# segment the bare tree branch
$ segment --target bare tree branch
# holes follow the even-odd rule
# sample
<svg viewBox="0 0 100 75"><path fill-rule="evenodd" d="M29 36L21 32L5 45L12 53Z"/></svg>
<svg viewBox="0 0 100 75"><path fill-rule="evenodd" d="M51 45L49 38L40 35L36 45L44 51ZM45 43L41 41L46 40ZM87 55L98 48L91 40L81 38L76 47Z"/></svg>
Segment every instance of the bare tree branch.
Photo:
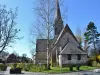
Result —
<svg viewBox="0 0 100 75"><path fill-rule="evenodd" d="M21 30L19 30L15 28L16 22L15 21L17 17L17 8L16 8L14 13L12 10L13 9L7 10L6 11L6 6L5 5L1 6L0 4L0 54L5 48L10 47L8 46L16 40L14 39L18 39L17 33Z"/></svg>

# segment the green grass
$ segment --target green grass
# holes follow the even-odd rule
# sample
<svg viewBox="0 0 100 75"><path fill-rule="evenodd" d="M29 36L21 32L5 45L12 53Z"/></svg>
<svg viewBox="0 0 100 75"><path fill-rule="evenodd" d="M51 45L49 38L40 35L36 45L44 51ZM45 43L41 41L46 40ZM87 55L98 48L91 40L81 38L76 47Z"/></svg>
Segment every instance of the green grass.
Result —
<svg viewBox="0 0 100 75"><path fill-rule="evenodd" d="M81 69L79 70L92 70L98 68L96 67L87 66L83 66L79 68Z"/></svg>
<svg viewBox="0 0 100 75"><path fill-rule="evenodd" d="M70 72L69 67L64 68L56 67L51 67L51 70L46 70L46 69L45 65L43 65L40 67L39 65L29 64L25 65L25 63L19 63L18 62L17 67L23 68L21 69L26 71L33 72L38 72L51 73L61 73L74 72L78 71L75 66L73 69L73 71L71 71ZM98 67L83 66L82 67L81 65L80 70L84 70L82 71L87 70L92 70ZM14 65L12 64L8 65L11 66L13 68Z"/></svg>
<svg viewBox="0 0 100 75"><path fill-rule="evenodd" d="M77 72L78 71L75 66L73 69L73 71L70 71L68 67L64 68L56 67L52 67L51 70L46 70L42 72L49 73L62 73L73 72ZM96 67L83 66L81 67L80 68L81 71L88 70L92 70L96 68Z"/></svg>
<svg viewBox="0 0 100 75"><path fill-rule="evenodd" d="M69 68L62 68L56 67L52 67L51 70L46 70L42 72L49 73L60 73L63 72L61 73L69 72Z"/></svg>

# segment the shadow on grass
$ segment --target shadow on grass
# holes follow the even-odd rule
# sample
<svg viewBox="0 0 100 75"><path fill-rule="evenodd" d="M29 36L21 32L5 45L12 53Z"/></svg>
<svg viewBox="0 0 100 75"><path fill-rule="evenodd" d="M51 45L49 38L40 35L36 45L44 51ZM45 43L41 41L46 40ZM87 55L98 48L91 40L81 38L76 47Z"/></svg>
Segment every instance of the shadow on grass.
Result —
<svg viewBox="0 0 100 75"><path fill-rule="evenodd" d="M24 73L9 73L12 74L26 74Z"/></svg>

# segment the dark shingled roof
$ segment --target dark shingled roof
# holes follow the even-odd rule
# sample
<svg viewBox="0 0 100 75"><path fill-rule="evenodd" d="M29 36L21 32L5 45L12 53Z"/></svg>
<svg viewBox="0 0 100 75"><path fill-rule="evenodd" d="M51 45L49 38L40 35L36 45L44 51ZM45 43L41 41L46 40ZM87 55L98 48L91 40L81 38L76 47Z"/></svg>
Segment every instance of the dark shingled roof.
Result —
<svg viewBox="0 0 100 75"><path fill-rule="evenodd" d="M63 49L60 54L88 54L84 51L79 49L77 46L73 45L73 43L68 43Z"/></svg>
<svg viewBox="0 0 100 75"><path fill-rule="evenodd" d="M37 39L36 46L36 52L46 52L47 50L47 39ZM50 42L50 45L52 43L53 39L52 39L48 41Z"/></svg>
<svg viewBox="0 0 100 75"><path fill-rule="evenodd" d="M63 28L56 41L55 43L56 45L58 41L63 37L66 32L72 35L72 36L76 41L78 43L79 45L79 43L73 33L67 23L66 26ZM80 44L78 48L81 50L84 51L80 46Z"/></svg>
<svg viewBox="0 0 100 75"><path fill-rule="evenodd" d="M63 37L63 36L66 32L72 35L73 38L78 42L76 38L71 30L68 25L67 23L66 25L62 30L57 39L57 43L59 40L59 39Z"/></svg>

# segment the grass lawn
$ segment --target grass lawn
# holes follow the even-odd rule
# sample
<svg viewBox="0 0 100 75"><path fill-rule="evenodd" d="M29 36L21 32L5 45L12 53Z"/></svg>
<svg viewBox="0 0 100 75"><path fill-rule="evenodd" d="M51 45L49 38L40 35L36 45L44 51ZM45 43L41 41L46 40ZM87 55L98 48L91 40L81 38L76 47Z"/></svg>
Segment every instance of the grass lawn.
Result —
<svg viewBox="0 0 100 75"><path fill-rule="evenodd" d="M46 70L42 72L49 73L65 73L70 72L74 72L78 71L75 66L73 69L73 71L70 71L68 67L66 68L54 67L52 67L51 70ZM81 66L80 69L81 71L88 70L92 70L96 68L96 67L83 66Z"/></svg>
<svg viewBox="0 0 100 75"><path fill-rule="evenodd" d="M21 64L17 64L17 67L21 67L23 70L31 72L38 72L51 73L52 74L53 73L57 74L55 73L61 73L74 72L79 71L75 68L77 67L73 67L73 71L71 71L70 72L69 67L64 68L56 67L51 67L51 70L46 70L45 65L44 65L40 67L39 65L35 65L31 64L26 65L22 63ZM92 70L98 67L83 66L81 66L80 69L81 71L88 70ZM11 66L15 66L12 64L10 65L9 66L13 67Z"/></svg>

